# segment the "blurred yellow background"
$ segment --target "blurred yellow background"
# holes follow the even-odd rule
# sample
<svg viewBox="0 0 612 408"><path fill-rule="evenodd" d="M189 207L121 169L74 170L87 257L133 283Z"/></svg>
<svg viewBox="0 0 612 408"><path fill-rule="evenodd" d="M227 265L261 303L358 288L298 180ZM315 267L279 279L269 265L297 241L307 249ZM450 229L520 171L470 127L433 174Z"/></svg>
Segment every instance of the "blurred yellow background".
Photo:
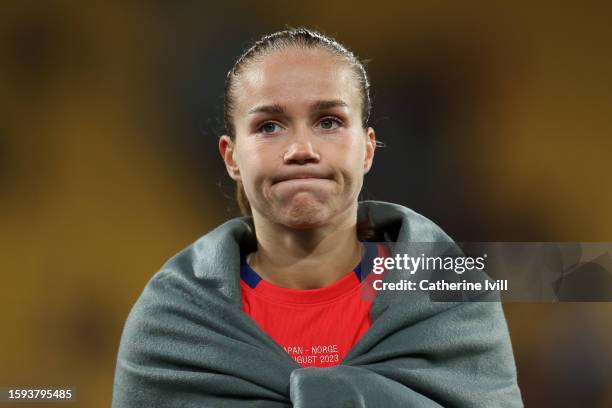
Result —
<svg viewBox="0 0 612 408"><path fill-rule="evenodd" d="M611 7L595 2L542 6L476 2L418 4L409 2L243 2L225 6L194 2L111 2L39 1L4 2L0 10L0 246L2 253L0 387L35 385L75 385L81 407L109 407L116 355L124 320L147 281L169 257L236 213L230 184L217 153L224 75L247 44L266 32L304 24L336 37L369 62L374 98L374 128L388 147L378 152L372 173L366 178L364 198L396 202L412 208L435 221L458 241L612 241L612 161L612 125L609 117L612 100ZM526 407L612 407L612 303L566 304L505 304Z"/></svg>

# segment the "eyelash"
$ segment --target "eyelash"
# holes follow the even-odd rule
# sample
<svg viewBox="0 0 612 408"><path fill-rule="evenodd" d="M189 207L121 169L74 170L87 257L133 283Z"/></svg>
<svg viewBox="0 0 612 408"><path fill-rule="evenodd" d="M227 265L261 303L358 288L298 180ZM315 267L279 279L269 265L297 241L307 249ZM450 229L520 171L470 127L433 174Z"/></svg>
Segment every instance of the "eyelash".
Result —
<svg viewBox="0 0 612 408"><path fill-rule="evenodd" d="M326 120L330 120L334 122L339 127L343 125L343 121L336 117L332 116L328 116L321 118L318 122L318 124ZM270 124L274 124L280 127L282 126L278 123L273 121L267 121L263 123L257 128L257 133L272 134L270 133L263 132L263 127ZM327 130L336 130L334 129L324 129Z"/></svg>
<svg viewBox="0 0 612 408"><path fill-rule="evenodd" d="M320 124L322 122L326 120L330 120L336 123L338 126L339 127L343 125L343 122L339 119L335 117L331 116L327 116L322 118L321 118L318 123Z"/></svg>

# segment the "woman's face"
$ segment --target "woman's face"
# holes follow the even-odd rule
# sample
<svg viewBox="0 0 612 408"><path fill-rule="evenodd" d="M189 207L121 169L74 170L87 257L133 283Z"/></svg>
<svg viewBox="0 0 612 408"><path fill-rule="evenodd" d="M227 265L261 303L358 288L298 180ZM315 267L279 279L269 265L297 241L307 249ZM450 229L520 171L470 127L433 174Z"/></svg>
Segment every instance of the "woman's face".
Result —
<svg viewBox="0 0 612 408"><path fill-rule="evenodd" d="M348 64L322 49L299 49L291 47L267 55L262 60L250 63L236 79L234 106L235 143L225 136L220 139L219 147L231 177L242 182L254 216L261 216L271 221L295 228L311 228L339 222L354 213L365 173L370 169L375 147L374 129L364 130L361 124L361 99L357 82Z"/></svg>

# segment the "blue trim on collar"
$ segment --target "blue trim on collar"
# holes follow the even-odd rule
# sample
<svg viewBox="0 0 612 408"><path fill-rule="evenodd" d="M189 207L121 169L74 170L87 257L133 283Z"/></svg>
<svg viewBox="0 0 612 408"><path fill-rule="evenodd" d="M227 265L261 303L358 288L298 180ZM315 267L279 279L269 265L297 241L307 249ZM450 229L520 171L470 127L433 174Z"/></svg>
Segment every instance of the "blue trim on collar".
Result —
<svg viewBox="0 0 612 408"><path fill-rule="evenodd" d="M353 270L360 282L369 274L371 268L366 268L366 273L362 274L362 265L373 265L373 260L377 255L376 243L365 242L361 242L365 249L364 254L361 260ZM262 279L250 266L246 261L247 254L241 254L240 269L240 278L254 290Z"/></svg>
<svg viewBox="0 0 612 408"><path fill-rule="evenodd" d="M369 274L372 268L374 258L378 255L378 251L376 243L362 241L365 251L361 261L354 270L360 282ZM363 270L363 266L367 267L365 268L365 274Z"/></svg>
<svg viewBox="0 0 612 408"><path fill-rule="evenodd" d="M240 275L242 280L246 283L253 289L257 288L256 287L262 279L248 264L246 261L246 257L248 254L241 255Z"/></svg>

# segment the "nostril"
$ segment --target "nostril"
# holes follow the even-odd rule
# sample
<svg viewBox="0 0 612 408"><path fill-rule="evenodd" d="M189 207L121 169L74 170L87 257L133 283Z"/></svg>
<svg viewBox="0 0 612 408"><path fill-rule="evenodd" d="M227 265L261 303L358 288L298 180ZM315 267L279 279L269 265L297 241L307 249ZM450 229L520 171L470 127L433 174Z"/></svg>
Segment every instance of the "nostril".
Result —
<svg viewBox="0 0 612 408"><path fill-rule="evenodd" d="M284 156L285 161L289 163L291 162L304 163L317 162L320 156L311 150L302 150L300 151L291 151L287 152Z"/></svg>
<svg viewBox="0 0 612 408"><path fill-rule="evenodd" d="M304 165L318 162L318 159L315 157L289 157L284 161L288 164L293 164Z"/></svg>

